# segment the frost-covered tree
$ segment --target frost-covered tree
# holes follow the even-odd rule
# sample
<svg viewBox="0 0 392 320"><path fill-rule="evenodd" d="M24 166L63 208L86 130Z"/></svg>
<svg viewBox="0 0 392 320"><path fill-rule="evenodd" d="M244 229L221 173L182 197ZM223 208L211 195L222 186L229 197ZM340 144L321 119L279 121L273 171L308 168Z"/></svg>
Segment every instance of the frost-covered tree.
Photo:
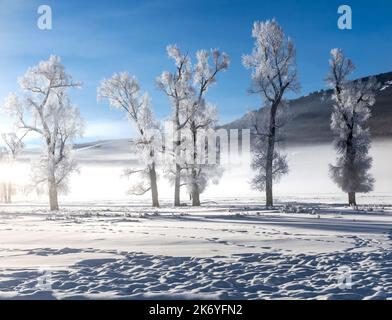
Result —
<svg viewBox="0 0 392 320"><path fill-rule="evenodd" d="M181 131L187 124L189 120L186 112L189 101L194 94L193 89L190 83L192 77L191 64L188 55L181 53L178 47L170 44L167 48L168 57L174 60L176 68L174 72L164 71L158 79L157 77L157 87L161 90L168 96L172 106L172 113L170 119L173 126L173 145L169 150L165 150L167 156L170 152L171 153L174 161L170 161L168 157L166 159L165 170L169 178L174 184L174 206L181 206L180 199L181 177L183 173L183 168L180 163L181 151ZM166 146L171 145L166 142Z"/></svg>
<svg viewBox="0 0 392 320"><path fill-rule="evenodd" d="M43 142L43 150L39 160L33 163L32 178L35 188L40 191L47 190L49 195L50 210L59 210L58 199L58 193L68 191L68 179L71 173L78 169L73 157L73 140L83 134L83 122L77 108L70 103L67 92L71 88L80 88L80 82L74 82L61 63L60 58L52 55L48 60L42 61L36 66L29 68L26 74L18 80L24 96L18 97L17 93L11 93L6 100L5 107L9 114L15 118L17 127L34 133L41 137Z"/></svg>
<svg viewBox="0 0 392 320"><path fill-rule="evenodd" d="M370 78L365 81L349 81L348 78L355 68L351 60L345 57L341 49L334 49L331 51L330 68L330 72L327 79L327 83L333 90L332 99L334 103L331 119L331 129L335 135L334 144L338 157L335 165L330 165L330 172L332 177L335 182L344 192L348 193L348 197L349 205L356 205L356 193L366 193L372 191L374 183L374 179L369 172L372 164L372 159L368 154L371 141L367 122L371 116L370 107L375 104L375 92L379 86L375 78Z"/></svg>
<svg viewBox="0 0 392 320"><path fill-rule="evenodd" d="M144 167L140 170L126 170L127 175L138 174L140 179L131 188L130 193L136 195L143 195L151 190L152 202L153 207L159 207L156 166L157 166L158 153L162 148L160 139L156 138L160 136L159 131L159 126L152 113L150 98L147 93L142 95L140 91L140 87L135 77L130 76L127 72L114 74L110 79L103 80L98 90L98 99L108 99L110 106L124 111L129 120L134 124L138 134L136 141L136 145L140 162Z"/></svg>
<svg viewBox="0 0 392 320"><path fill-rule="evenodd" d="M192 159L186 166L186 183L192 199L192 206L200 206L200 195L205 189L209 181L217 182L221 175L222 169L218 163L210 163L208 157L208 150L205 141L209 131L214 130L217 122L217 113L216 108L208 104L205 100L205 95L210 85L216 82L216 77L217 73L228 68L229 64L229 58L225 53L221 53L216 49L211 51L201 50L196 53L197 60L193 74L193 88L194 96L189 102L187 112L189 120L186 129L189 130L192 146L187 148L185 152L189 155L185 157Z"/></svg>
<svg viewBox="0 0 392 320"><path fill-rule="evenodd" d="M191 194L193 205L200 205L200 194L204 189L207 184L208 179L207 168L211 169L207 164L201 165L184 161L184 157L197 158L197 148L194 147L198 144L198 136L200 131L210 129L216 121L214 118L210 118L213 114L212 110L205 101L205 95L208 90L217 80L217 74L227 69L229 65L229 58L227 54L219 52L219 50L215 49L211 51L201 50L197 52L195 65L192 64L188 54L183 54L176 46L170 45L167 49L169 57L174 60L176 68L175 72L171 73L165 70L157 80L158 87L169 97L172 107L172 111L171 120L173 124L174 137L173 138L173 164L169 163L169 174L173 173L174 187L175 185L174 206L180 206L180 187L185 184ZM185 136L189 134L194 148L190 151L189 144L184 143L184 137L180 136L182 131Z"/></svg>
<svg viewBox="0 0 392 320"><path fill-rule="evenodd" d="M17 155L23 150L25 146L22 139L26 136L27 132L21 134L16 129L11 132L6 133L2 133L1 136L4 146L5 146L4 151L3 159L2 160L6 163L6 167L9 172L13 172L13 168L16 160ZM3 201L7 203L12 203L12 196L15 191L11 178L6 181L2 181L2 191Z"/></svg>
<svg viewBox="0 0 392 320"><path fill-rule="evenodd" d="M278 149L278 144L282 138L282 129L285 110L285 94L290 91L296 92L299 88L295 61L296 53L292 40L284 34L283 30L275 20L269 20L265 22L255 22L253 26L252 35L255 40L255 46L251 55L247 55L243 56L243 63L245 67L252 69L252 85L249 92L255 94L260 94L264 103L263 118L256 117L254 132L256 139L254 147L252 167L257 171L257 173L251 184L257 189L266 192L266 206L270 207L273 206L273 182L278 180L280 177L288 172L288 168L285 156Z"/></svg>
<svg viewBox="0 0 392 320"><path fill-rule="evenodd" d="M183 154L184 164L184 170L183 179L191 198L192 202L192 206L200 206L200 196L204 191L210 182L217 184L223 173L223 169L220 165L218 157L219 159L219 149L217 149L217 144L215 140L215 126L217 121L215 109L211 106L207 106L205 110L200 112L200 115L191 121L189 125L184 129L182 134L187 137L183 140L184 150ZM211 149L209 143L215 144ZM210 154L215 151L215 155Z"/></svg>

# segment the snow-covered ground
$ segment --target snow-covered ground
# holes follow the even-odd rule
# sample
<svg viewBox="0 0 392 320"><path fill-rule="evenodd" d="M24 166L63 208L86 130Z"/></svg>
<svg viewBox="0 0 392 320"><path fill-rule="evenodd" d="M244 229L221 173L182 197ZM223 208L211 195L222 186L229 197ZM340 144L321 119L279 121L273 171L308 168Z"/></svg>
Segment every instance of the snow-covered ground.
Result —
<svg viewBox="0 0 392 320"><path fill-rule="evenodd" d="M314 203L310 205L298 203L277 205L275 210L267 210L250 199L220 199L219 204L208 202L200 208L172 209L168 203L158 210L124 202L93 204L68 204L57 214L52 214L39 204L2 206L0 217L0 298L202 298L257 299L293 298L304 299L347 299L392 298L392 206L361 206L356 211L334 203L332 197L329 204ZM339 288L343 268L349 268L352 279L351 287Z"/></svg>

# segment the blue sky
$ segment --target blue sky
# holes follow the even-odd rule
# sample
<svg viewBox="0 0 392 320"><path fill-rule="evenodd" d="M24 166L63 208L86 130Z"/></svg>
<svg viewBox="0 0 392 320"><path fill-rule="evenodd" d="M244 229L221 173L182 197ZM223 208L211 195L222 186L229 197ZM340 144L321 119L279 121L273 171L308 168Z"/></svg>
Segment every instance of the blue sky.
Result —
<svg viewBox="0 0 392 320"><path fill-rule="evenodd" d="M116 72L125 70L137 76L144 90L149 90L157 117L163 119L169 115L170 107L167 99L155 86L155 78L164 70L171 70L173 65L166 55L165 49L167 44L176 44L186 51L193 53L199 49L219 48L230 55L232 63L230 69L219 77L218 83L208 94L208 100L218 106L222 123L243 115L247 110L261 107L260 97L250 96L246 92L250 82L250 73L241 65L241 56L252 51L251 27L254 21L276 18L296 44L299 76L302 88L301 95L323 88L328 66L329 50L334 47L341 47L357 66L355 77L392 71L392 2L388 0L319 1L263 0L254 1L226 0L187 0L143 0L82 1L70 0L0 0L0 100L2 101L8 92L17 90L17 79L29 67L53 54L61 56L67 69L75 79L83 82L83 89L72 93L73 102L80 108L87 125L85 140L126 137L133 133L119 111L109 109L106 103L96 103L96 88L100 81ZM351 5L353 12L353 29L344 31L337 29L337 8L343 4ZM53 29L44 31L37 28L36 23L38 18L37 9L40 4L50 5L53 11Z"/></svg>

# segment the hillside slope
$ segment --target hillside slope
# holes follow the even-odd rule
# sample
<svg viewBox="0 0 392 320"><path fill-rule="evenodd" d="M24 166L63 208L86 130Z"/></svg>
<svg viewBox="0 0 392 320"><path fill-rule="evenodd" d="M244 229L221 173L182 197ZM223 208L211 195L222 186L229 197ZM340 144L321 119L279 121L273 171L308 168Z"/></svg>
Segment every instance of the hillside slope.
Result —
<svg viewBox="0 0 392 320"><path fill-rule="evenodd" d="M288 142L297 143L313 143L328 142L332 141L332 134L330 130L330 117L332 109L331 90L322 90L299 98L289 101L290 119L286 126L286 138ZM376 103L372 108L372 118L370 119L369 126L373 137L380 138L392 138L392 72L376 75L375 77L381 85L380 89L377 93L376 98ZM241 118L221 127L229 129L237 129L250 128L252 115L248 113ZM263 113L263 108L253 112Z"/></svg>

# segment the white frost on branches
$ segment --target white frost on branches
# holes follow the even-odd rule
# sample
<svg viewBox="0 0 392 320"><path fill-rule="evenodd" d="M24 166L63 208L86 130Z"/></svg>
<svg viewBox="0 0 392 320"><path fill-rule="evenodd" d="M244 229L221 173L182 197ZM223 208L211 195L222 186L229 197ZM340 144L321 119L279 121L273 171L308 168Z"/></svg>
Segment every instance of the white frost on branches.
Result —
<svg viewBox="0 0 392 320"><path fill-rule="evenodd" d="M255 22L252 31L252 36L255 40L255 45L252 54L243 56L243 63L245 67L252 69L252 81L251 93L261 93L267 106L271 106L283 97L283 93L287 90L297 91L299 87L297 76L296 63L296 53L294 45L291 39L285 36L284 31L275 20L268 20L264 22Z"/></svg>
<svg viewBox="0 0 392 320"><path fill-rule="evenodd" d="M60 58L56 56L51 56L48 60L42 61L36 66L29 68L23 77L18 80L24 96L19 96L15 93L11 93L6 100L4 108L15 120L17 128L38 134L43 139L43 149L40 159L33 164L32 175L34 186L39 190L47 189L49 193L50 205L51 210L58 210L58 191L67 191L69 174L77 170L72 151L74 139L81 136L83 132L83 122L77 108L70 103L67 93L68 88L79 88L81 84L73 81L71 76L66 72L64 67L61 63Z"/></svg>
<svg viewBox="0 0 392 320"><path fill-rule="evenodd" d="M175 205L180 205L180 186L185 184L191 194L194 206L200 204L199 195L205 188L209 180L215 180L213 172L217 170L217 165L196 163L196 159L200 158L197 152L201 133L214 128L217 120L217 114L215 108L210 106L205 100L205 95L209 89L217 80L217 74L228 69L230 62L228 55L216 49L210 51L201 50L196 53L196 62L193 66L188 54L183 54L175 45L169 45L167 48L168 56L175 61L176 70L172 73L165 71L157 80L158 87L168 96L172 106L172 112L170 120L173 124L173 147L164 151L172 153L173 157L166 165L166 174L175 185Z"/></svg>
<svg viewBox="0 0 392 320"><path fill-rule="evenodd" d="M136 195L143 195L151 190L153 206L159 206L158 197L156 168L158 160L158 153L162 148L162 142L160 136L159 124L154 118L152 111L150 98L147 93L141 94L139 85L137 79L125 72L115 74L109 79L103 80L98 90L98 100L108 99L110 106L122 110L137 129L138 136L135 142L140 163L144 165L142 170L126 170L126 175L137 174L140 176L130 189L130 193Z"/></svg>
<svg viewBox="0 0 392 320"><path fill-rule="evenodd" d="M346 58L340 49L331 49L330 69L330 73L327 79L327 83L333 90L332 98L334 102L331 120L331 129L335 135L334 144L338 154L336 164L330 166L331 175L333 179L343 191L349 194L350 205L355 205L355 192L369 192L373 190L374 180L368 171L370 170L372 163L372 158L368 155L371 141L367 122L371 116L370 107L375 104L375 93L379 86L374 77L363 81L349 81L348 77L355 69L354 65L350 59Z"/></svg>
<svg viewBox="0 0 392 320"><path fill-rule="evenodd" d="M296 92L299 88L295 59L296 55L294 44L290 38L285 36L284 31L275 20L268 20L264 22L255 22L253 26L252 35L255 40L254 48L252 54L243 56L243 65L252 70L250 93L260 94L265 106L254 116L253 133L256 137L254 147L252 167L257 173L251 184L255 189L266 192L266 205L270 207L273 203L272 185L274 181L278 181L282 176L288 172L288 167L285 155L278 150L278 143L282 141L283 135L282 128L287 119L287 110L284 96L287 91Z"/></svg>

